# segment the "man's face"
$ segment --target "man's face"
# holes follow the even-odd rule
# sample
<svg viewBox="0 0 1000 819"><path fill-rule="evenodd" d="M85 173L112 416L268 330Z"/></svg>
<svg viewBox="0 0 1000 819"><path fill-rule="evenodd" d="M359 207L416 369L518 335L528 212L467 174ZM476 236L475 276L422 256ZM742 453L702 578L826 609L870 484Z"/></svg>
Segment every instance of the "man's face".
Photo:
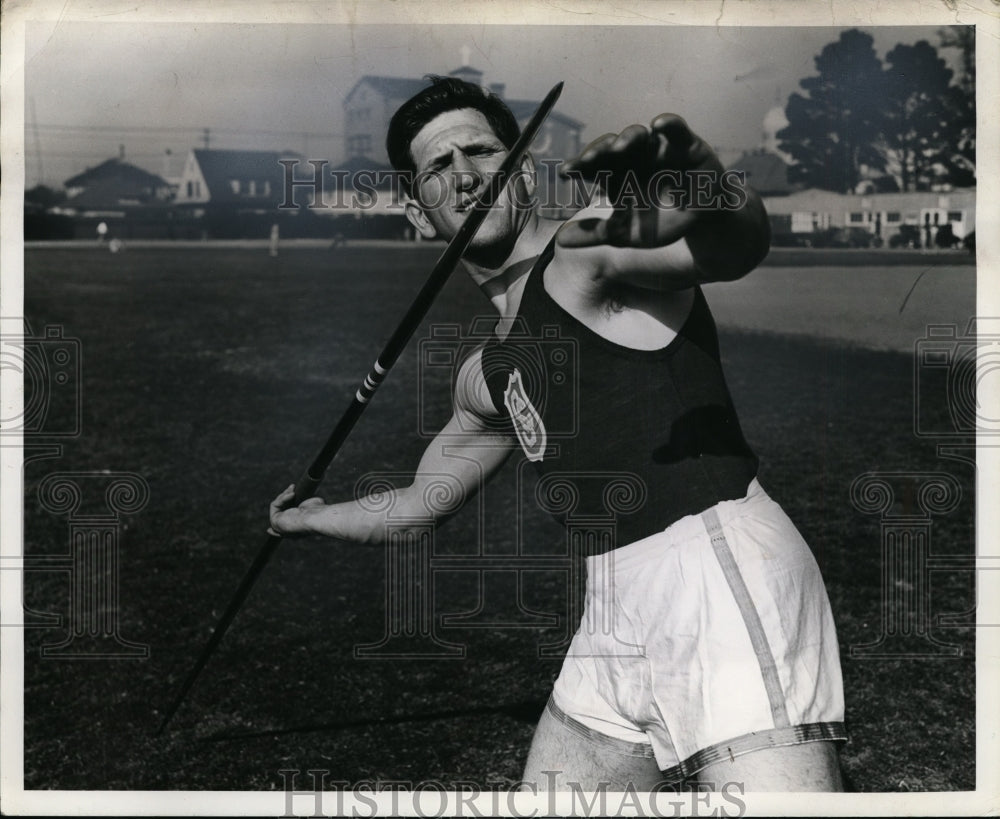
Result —
<svg viewBox="0 0 1000 819"><path fill-rule="evenodd" d="M426 238L438 236L449 240L464 222L472 205L486 189L508 153L508 149L493 131L484 115L475 109L458 109L438 115L420 130L411 142L410 149L416 168L412 206L419 209L421 216L409 209L410 218ZM526 171L512 179L477 233L471 248L473 252L502 247L516 239L533 204Z"/></svg>

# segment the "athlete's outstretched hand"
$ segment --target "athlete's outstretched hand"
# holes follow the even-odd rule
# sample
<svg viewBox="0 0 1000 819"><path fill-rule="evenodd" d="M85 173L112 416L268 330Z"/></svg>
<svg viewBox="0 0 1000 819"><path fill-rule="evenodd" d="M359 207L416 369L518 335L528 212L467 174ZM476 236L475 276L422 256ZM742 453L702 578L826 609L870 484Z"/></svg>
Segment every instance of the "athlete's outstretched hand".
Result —
<svg viewBox="0 0 1000 819"><path fill-rule="evenodd" d="M672 243L686 234L698 218L713 209L691 208L692 198L697 195L700 204L718 202L723 167L710 146L694 134L682 118L674 114L660 114L649 126L631 125L619 134L607 134L590 143L578 157L564 164L563 176L577 176L601 186L608 206L602 214L569 221L559 232L557 243L565 247L587 247L597 245L610 245L618 247L656 247Z"/></svg>

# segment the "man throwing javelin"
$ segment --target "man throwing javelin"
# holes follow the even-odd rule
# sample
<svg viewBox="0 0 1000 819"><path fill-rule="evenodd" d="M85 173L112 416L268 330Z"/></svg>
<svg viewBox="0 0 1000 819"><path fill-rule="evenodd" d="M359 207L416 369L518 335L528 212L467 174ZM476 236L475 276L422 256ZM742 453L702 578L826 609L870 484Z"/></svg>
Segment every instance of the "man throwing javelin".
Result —
<svg viewBox="0 0 1000 819"><path fill-rule="evenodd" d="M629 475L639 500L617 519L617 537L603 552L587 558L586 608L533 739L523 775L527 788L650 789L687 780L715 787L738 781L749 791L841 791L837 743L846 738L839 650L827 596L813 556L792 523L756 481L758 461L743 436L722 371L715 327L700 284L737 279L752 270L768 252L767 217L757 195L724 172L712 150L673 114L596 139L565 170L595 184L597 197L566 223L542 218L536 198L533 163L528 156L476 234L462 261L500 316L494 337L463 362L456 382L453 416L426 449L410 486L396 490L394 512L411 519L439 519L452 513L518 449L545 475L565 476L576 492L578 510L600 514L603 491L587 475ZM406 216L423 238L452 238L519 134L515 118L498 97L461 80L433 78L432 84L402 105L391 121L386 143L393 166L411 177L405 200ZM385 503L307 501L293 508L291 487L271 503L270 527L281 536L317 534L364 543L381 543L386 531ZM575 342L578 360L575 407L549 396L534 359L542 333L553 328ZM432 503L424 489L444 472L463 490ZM566 412L576 412L574 436L549 439L546 429L566 429Z"/></svg>

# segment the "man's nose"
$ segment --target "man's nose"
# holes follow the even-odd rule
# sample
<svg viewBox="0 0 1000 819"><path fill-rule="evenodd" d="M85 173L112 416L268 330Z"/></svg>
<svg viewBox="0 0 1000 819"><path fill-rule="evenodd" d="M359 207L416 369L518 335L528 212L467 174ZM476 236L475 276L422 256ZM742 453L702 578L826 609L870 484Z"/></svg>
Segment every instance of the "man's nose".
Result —
<svg viewBox="0 0 1000 819"><path fill-rule="evenodd" d="M464 192L477 189L481 181L481 175L475 165L464 156L460 156L454 160L452 170L454 177L454 186L457 191Z"/></svg>

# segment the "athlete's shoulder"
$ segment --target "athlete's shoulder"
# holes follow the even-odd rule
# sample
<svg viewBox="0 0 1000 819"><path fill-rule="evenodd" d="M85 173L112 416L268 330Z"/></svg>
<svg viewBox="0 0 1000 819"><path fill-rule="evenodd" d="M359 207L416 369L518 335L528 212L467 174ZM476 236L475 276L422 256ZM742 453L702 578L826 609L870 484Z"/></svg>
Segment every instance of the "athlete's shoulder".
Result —
<svg viewBox="0 0 1000 819"><path fill-rule="evenodd" d="M476 346L460 363L454 384L454 406L456 412L469 413L477 417L488 419L496 418L500 415L491 396L484 369L484 352L489 342L485 342Z"/></svg>

